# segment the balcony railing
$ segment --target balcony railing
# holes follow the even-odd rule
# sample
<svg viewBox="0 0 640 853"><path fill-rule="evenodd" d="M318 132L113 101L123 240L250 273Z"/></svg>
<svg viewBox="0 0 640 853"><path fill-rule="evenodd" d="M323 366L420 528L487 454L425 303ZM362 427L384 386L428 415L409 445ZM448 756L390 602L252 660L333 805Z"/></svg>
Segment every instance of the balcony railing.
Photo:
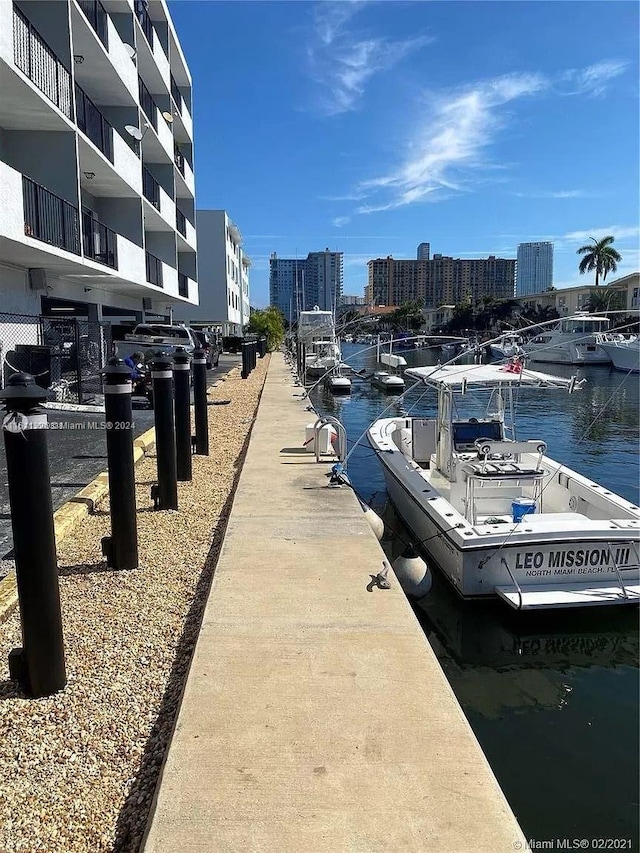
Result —
<svg viewBox="0 0 640 853"><path fill-rule="evenodd" d="M79 6L106 49L108 50L108 38L107 13L99 0L77 0Z"/></svg>
<svg viewBox="0 0 640 853"><path fill-rule="evenodd" d="M174 161L178 169L184 178L185 175L185 160L184 156L180 151L176 145L174 151Z"/></svg>
<svg viewBox="0 0 640 853"><path fill-rule="evenodd" d="M186 218L184 214L176 207L176 220L177 230L186 238Z"/></svg>
<svg viewBox="0 0 640 853"><path fill-rule="evenodd" d="M143 196L149 201L159 210L160 208L160 188L158 183L147 169L143 167Z"/></svg>
<svg viewBox="0 0 640 853"><path fill-rule="evenodd" d="M183 99L177 84L173 76L174 75L170 75L170 85L171 95L180 114L182 111L182 105Z"/></svg>
<svg viewBox="0 0 640 853"><path fill-rule="evenodd" d="M152 50L154 45L154 29L153 24L145 7L143 0L135 0L134 4L135 12L137 18Z"/></svg>
<svg viewBox="0 0 640 853"><path fill-rule="evenodd" d="M178 292L180 296L184 297L188 297L189 295L188 277L182 273L178 273Z"/></svg>
<svg viewBox="0 0 640 853"><path fill-rule="evenodd" d="M24 230L25 235L66 250L80 256L80 236L78 208L23 175Z"/></svg>
<svg viewBox="0 0 640 853"><path fill-rule="evenodd" d="M153 98L143 81L139 76L139 98L142 109L157 133L158 126L157 117L157 107Z"/></svg>
<svg viewBox="0 0 640 853"><path fill-rule="evenodd" d="M82 219L82 232L84 256L92 259L113 269L118 269L117 250L117 237L116 233L94 218L91 212L83 210Z"/></svg>
<svg viewBox="0 0 640 853"><path fill-rule="evenodd" d="M114 162L113 145L113 128L100 111L76 83L75 89L76 103L76 120L78 127L112 163Z"/></svg>
<svg viewBox="0 0 640 853"><path fill-rule="evenodd" d="M162 261L147 251L145 254L146 266L146 278L148 282L159 287L163 287Z"/></svg>
<svg viewBox="0 0 640 853"><path fill-rule="evenodd" d="M68 118L72 119L72 102L71 77L69 72L21 10L14 5L13 14L14 63Z"/></svg>

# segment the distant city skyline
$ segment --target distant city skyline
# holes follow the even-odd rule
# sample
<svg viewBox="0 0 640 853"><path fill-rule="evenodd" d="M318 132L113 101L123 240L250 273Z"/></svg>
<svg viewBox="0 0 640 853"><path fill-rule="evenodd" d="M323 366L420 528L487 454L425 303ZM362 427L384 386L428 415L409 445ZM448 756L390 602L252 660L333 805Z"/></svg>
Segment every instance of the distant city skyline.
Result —
<svg viewBox="0 0 640 853"><path fill-rule="evenodd" d="M344 292L361 293L367 281L366 260L377 257L415 258L418 243L428 241L447 257L516 257L518 243L554 242L554 287L584 284L589 276L579 276L576 249L591 238L612 234L622 259L617 276L639 269L638 4L618 2L490 3L405 2L401 3L341 2L251 3L211 3L168 0L193 79L196 178L199 207L231 210L242 226L246 253L251 257L251 296L253 305L268 305L269 256L306 258L307 253L326 246L344 253ZM242 51L228 34L242 32ZM615 38L602 39L602 20Z"/></svg>

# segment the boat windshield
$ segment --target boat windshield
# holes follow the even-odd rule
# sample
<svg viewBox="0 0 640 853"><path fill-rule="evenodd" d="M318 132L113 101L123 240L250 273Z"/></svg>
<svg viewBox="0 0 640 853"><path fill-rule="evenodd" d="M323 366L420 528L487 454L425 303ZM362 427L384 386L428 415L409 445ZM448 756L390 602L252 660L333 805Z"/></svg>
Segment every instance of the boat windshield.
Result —
<svg viewBox="0 0 640 853"><path fill-rule="evenodd" d="M582 318L568 318L562 321L560 325L560 331L564 333L577 334L592 334L596 332L606 331L609 325L609 320L606 318Z"/></svg>
<svg viewBox="0 0 640 853"><path fill-rule="evenodd" d="M453 439L454 447L457 449L473 447L475 441L482 438L497 441L503 440L503 429L502 424L499 420L483 421L470 420L472 421L452 422Z"/></svg>

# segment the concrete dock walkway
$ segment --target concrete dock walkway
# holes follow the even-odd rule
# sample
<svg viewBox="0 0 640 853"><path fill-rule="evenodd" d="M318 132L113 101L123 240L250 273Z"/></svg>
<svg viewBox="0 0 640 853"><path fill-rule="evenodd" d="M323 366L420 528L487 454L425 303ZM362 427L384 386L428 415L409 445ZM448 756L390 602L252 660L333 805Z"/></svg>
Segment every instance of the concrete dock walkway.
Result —
<svg viewBox="0 0 640 853"><path fill-rule="evenodd" d="M524 848L524 837L430 647L394 577L391 589L366 591L372 577L382 569L383 553L350 489L326 489L328 464L316 465L314 455L302 452L305 424L314 421L280 354L273 354L172 741L144 847L145 853L244 853L254 851L313 853L435 851L506 851Z"/></svg>

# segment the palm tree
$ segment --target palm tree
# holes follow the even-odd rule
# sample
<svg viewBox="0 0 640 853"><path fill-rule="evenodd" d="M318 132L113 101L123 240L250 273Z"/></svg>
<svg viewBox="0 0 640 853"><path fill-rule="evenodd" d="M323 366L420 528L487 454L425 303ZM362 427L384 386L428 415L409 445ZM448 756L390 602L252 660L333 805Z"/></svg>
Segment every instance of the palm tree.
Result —
<svg viewBox="0 0 640 853"><path fill-rule="evenodd" d="M604 282L608 273L616 271L617 265L622 259L621 255L611 245L614 241L614 236L606 236L599 240L592 237L592 244L585 245L577 249L577 254L584 255L579 265L579 270L580 274L584 274L585 272L595 270L595 286L599 286L599 280L601 276Z"/></svg>

